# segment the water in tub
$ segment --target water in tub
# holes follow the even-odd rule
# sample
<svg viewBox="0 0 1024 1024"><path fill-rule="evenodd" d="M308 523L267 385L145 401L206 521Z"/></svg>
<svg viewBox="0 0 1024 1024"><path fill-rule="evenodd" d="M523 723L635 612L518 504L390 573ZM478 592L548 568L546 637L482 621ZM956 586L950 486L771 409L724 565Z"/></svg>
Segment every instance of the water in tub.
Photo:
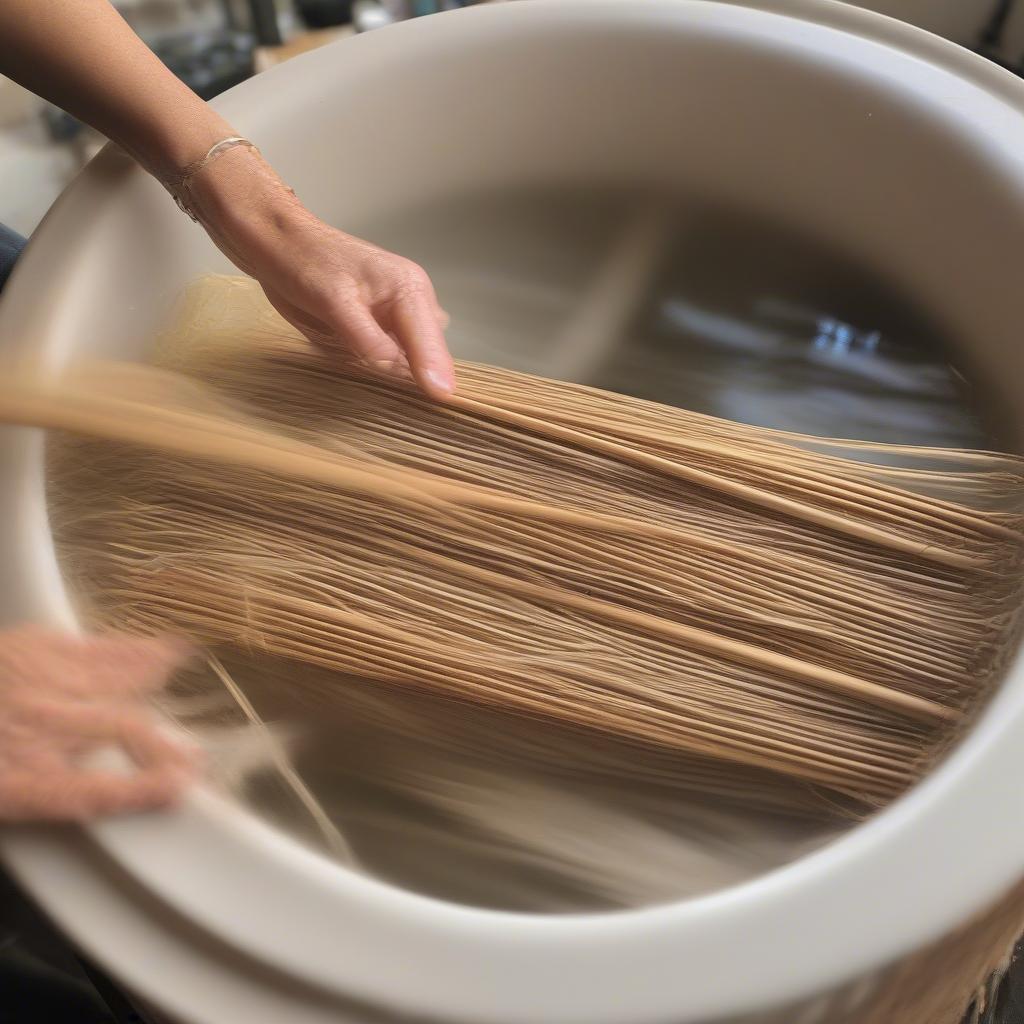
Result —
<svg viewBox="0 0 1024 1024"><path fill-rule="evenodd" d="M995 443L964 373L951 363L951 341L910 302L841 254L736 211L654 200L634 194L557 191L459 197L349 228L426 266L452 319L450 341L456 356L569 379L758 425L817 434L917 445L980 448ZM471 904L544 912L624 907L690 896L732 884L786 862L845 827L826 805L809 814L784 788L760 793L758 814L713 786L706 765L676 766L669 773L631 749L492 712L325 677L302 688L302 704L281 680L305 668L241 657L229 666L263 714L295 731L298 769L357 853L361 868L409 889ZM314 823L272 772L250 784L246 798L264 814L316 844Z"/></svg>

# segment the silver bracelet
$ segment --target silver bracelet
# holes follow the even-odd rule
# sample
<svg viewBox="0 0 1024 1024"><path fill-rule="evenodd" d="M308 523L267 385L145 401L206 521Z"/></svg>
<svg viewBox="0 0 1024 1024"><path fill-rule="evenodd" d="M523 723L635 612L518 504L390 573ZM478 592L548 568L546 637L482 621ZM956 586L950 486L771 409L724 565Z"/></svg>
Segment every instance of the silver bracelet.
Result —
<svg viewBox="0 0 1024 1024"><path fill-rule="evenodd" d="M202 158L188 165L176 176L161 181L181 211L197 223L198 219L192 207L189 194L191 179L214 160L228 150L240 146L248 148L258 153L258 149L250 140L237 136L232 136L221 140L214 144Z"/></svg>

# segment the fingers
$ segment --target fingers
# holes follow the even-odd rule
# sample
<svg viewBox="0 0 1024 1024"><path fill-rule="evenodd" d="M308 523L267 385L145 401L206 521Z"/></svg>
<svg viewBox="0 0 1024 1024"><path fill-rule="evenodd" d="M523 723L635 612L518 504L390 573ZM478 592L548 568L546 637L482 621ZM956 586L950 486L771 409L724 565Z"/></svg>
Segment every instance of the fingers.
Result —
<svg viewBox="0 0 1024 1024"><path fill-rule="evenodd" d="M443 400L455 387L454 365L444 335L450 319L439 304L429 278L420 266L374 249L364 265L336 277L316 275L316 283L286 297L264 282L263 289L277 312L315 344L328 349L339 344L364 364L399 377L412 377L429 396Z"/></svg>
<svg viewBox="0 0 1024 1024"><path fill-rule="evenodd" d="M198 752L160 733L156 717L143 711L109 705L68 703L53 698L21 703L20 718L42 735L59 739L66 748L80 751L107 745L118 745L141 767L161 767L184 768L195 762Z"/></svg>
<svg viewBox="0 0 1024 1024"><path fill-rule="evenodd" d="M109 634L80 639L77 651L70 651L66 672L56 683L62 691L82 697L133 697L152 693L163 687L173 671L181 667L196 654L194 647L186 641L170 638L140 638Z"/></svg>
<svg viewBox="0 0 1024 1024"><path fill-rule="evenodd" d="M367 306L356 303L352 303L345 306L336 316L334 322L339 335L357 357L370 365L382 369L390 366L397 375L402 376L408 365L400 347L375 318Z"/></svg>
<svg viewBox="0 0 1024 1024"><path fill-rule="evenodd" d="M424 391L435 398L443 398L454 390L454 367L444 338L449 316L440 308L429 276L420 265L328 225L309 212L278 182L269 194L276 200L284 198L285 206L274 212L260 228L233 241L212 222L206 226L217 245L237 264L257 279L277 312L315 344L329 347L340 343L365 364L406 377L409 371Z"/></svg>
<svg viewBox="0 0 1024 1024"><path fill-rule="evenodd" d="M441 317L442 313L435 300L424 291L412 291L397 299L390 307L389 319L399 344L406 354L414 377L426 393L432 397L442 399L453 392L455 387L454 365L446 343Z"/></svg>
<svg viewBox="0 0 1024 1024"><path fill-rule="evenodd" d="M286 299L276 291L263 284L263 291L273 307L284 319L295 327L311 341L319 345L330 340L330 331L326 324L304 311L298 306Z"/></svg>
<svg viewBox="0 0 1024 1024"><path fill-rule="evenodd" d="M189 780L188 774L168 768L146 770L130 777L68 769L47 771L44 775L22 772L6 773L0 780L0 819L11 821L83 821L91 818L167 807L179 799Z"/></svg>
<svg viewBox="0 0 1024 1024"><path fill-rule="evenodd" d="M169 639L144 639L113 635L84 638L35 628L7 631L0 646L0 820L78 819L163 806L174 800L197 773L201 761L198 750L161 732L158 719L139 703L142 696L163 683L170 671L193 652L187 643ZM88 751L107 747L121 748L136 768L130 775L85 770L79 762Z"/></svg>
<svg viewBox="0 0 1024 1024"><path fill-rule="evenodd" d="M118 723L110 736L110 740L121 745L137 766L145 770L171 770L189 778L197 772L203 755L198 747L179 738L172 738L147 722L125 719Z"/></svg>
<svg viewBox="0 0 1024 1024"><path fill-rule="evenodd" d="M99 706L70 704L44 701L20 710L24 724L35 725L42 747L28 751L18 758L18 768L0 765L0 803L0 820L14 821L47 820L85 820L89 818L164 807L174 802L198 773L199 761L197 751L161 733L153 719L139 712ZM120 745L138 768L128 775L89 770L75 763L75 754L101 745Z"/></svg>
<svg viewBox="0 0 1024 1024"><path fill-rule="evenodd" d="M0 650L0 682L16 689L28 688L33 692L58 692L90 700L112 697L135 696L152 692L165 684L171 672L187 661L194 653L192 646L185 641L172 638L140 638L116 634L82 637L31 626L5 632Z"/></svg>
<svg viewBox="0 0 1024 1024"><path fill-rule="evenodd" d="M394 340L380 325L365 306L355 300L325 300L319 305L320 317L313 316L264 286L265 293L276 310L314 344L327 351L336 351L339 343L359 360L383 372L408 376L407 363L401 350Z"/></svg>

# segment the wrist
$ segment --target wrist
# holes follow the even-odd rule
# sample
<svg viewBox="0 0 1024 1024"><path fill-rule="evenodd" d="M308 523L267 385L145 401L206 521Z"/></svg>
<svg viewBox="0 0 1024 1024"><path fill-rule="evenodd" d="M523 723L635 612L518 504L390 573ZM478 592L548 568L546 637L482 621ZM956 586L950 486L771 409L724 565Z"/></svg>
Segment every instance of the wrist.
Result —
<svg viewBox="0 0 1024 1024"><path fill-rule="evenodd" d="M188 202L195 216L212 234L225 235L244 243L294 232L308 224L311 216L256 149L249 146L237 146L219 154L190 178L188 186Z"/></svg>
<svg viewBox="0 0 1024 1024"><path fill-rule="evenodd" d="M237 134L227 122L194 96L197 105L188 104L186 110L176 109L173 124L154 119L148 126L148 131L133 132L130 150L135 158L152 174L163 182L174 178L201 158L220 140Z"/></svg>

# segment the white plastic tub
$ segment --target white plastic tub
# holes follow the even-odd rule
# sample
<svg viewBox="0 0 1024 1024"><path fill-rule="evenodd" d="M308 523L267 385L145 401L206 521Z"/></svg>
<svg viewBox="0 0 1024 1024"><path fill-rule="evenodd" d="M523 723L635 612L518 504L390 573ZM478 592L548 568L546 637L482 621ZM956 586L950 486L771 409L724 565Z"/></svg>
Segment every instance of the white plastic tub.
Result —
<svg viewBox="0 0 1024 1024"><path fill-rule="evenodd" d="M945 326L1008 411L1017 437L1024 431L1021 255L1024 251L1024 85L961 49L894 21L835 3L779 0L770 6L697 0L539 0L478 8L389 28L301 57L235 89L217 104L239 130L255 140L314 210L338 225L473 188L535 183L651 185L736 203L823 237L872 266ZM812 998L918 949L990 903L1024 873L1024 670L1016 666L995 702L953 758L897 806L820 852L738 888L689 902L612 915L537 918L454 906L408 893L334 867L254 819L200 792L181 813L108 823L85 831L9 829L1 840L6 861L57 921L125 982L183 1021L264 1024L375 1020L382 1009L472 1024L668 1024L726 1019ZM30 346L57 365L76 349L145 356L140 344L183 284L224 261L151 180L114 152L105 152L62 197L38 233L0 306L0 336L7 347ZM71 622L48 538L38 435L7 430L0 451L2 616Z"/></svg>

